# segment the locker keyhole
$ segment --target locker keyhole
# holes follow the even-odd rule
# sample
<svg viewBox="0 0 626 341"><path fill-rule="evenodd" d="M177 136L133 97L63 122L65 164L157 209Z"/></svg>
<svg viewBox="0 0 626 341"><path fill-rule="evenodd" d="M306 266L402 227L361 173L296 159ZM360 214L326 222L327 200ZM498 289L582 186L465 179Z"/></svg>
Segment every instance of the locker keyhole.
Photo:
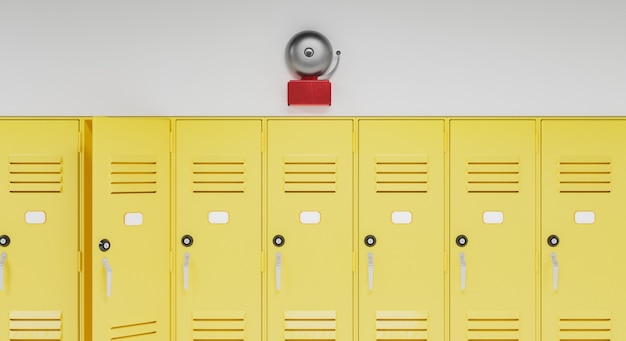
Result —
<svg viewBox="0 0 626 341"><path fill-rule="evenodd" d="M181 242L183 246L188 247L192 245L193 243L193 237L189 235L185 235L181 238Z"/></svg>
<svg viewBox="0 0 626 341"><path fill-rule="evenodd" d="M377 241L375 236L371 235L367 235L364 240L365 245L369 247L373 247L376 243Z"/></svg>
<svg viewBox="0 0 626 341"><path fill-rule="evenodd" d="M7 247L10 243L11 240L10 240L9 236L5 235L1 235L3 236L0 236L0 246L5 247Z"/></svg>
<svg viewBox="0 0 626 341"><path fill-rule="evenodd" d="M99 247L100 251L105 252L109 250L111 246L111 244L108 239L102 239L99 243Z"/></svg>
<svg viewBox="0 0 626 341"><path fill-rule="evenodd" d="M548 245L552 247L554 247L558 245L560 241L558 236L554 235L550 235L547 240Z"/></svg>
<svg viewBox="0 0 626 341"><path fill-rule="evenodd" d="M276 235L273 239L273 244L277 247L282 247L284 245L285 241L284 237L281 235Z"/></svg>
<svg viewBox="0 0 626 341"><path fill-rule="evenodd" d="M464 235L459 235L458 237L457 235L456 242L457 246L461 247L465 247L466 246L468 242L468 238Z"/></svg>

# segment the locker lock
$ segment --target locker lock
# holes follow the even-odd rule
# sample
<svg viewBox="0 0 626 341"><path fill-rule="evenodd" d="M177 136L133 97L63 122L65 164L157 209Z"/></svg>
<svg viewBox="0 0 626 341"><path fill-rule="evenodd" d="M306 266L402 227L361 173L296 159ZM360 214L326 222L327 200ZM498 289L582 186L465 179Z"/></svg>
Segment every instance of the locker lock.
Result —
<svg viewBox="0 0 626 341"><path fill-rule="evenodd" d="M369 247L373 247L376 243L377 241L375 236L371 235L367 235L364 239L364 241L365 245Z"/></svg>
<svg viewBox="0 0 626 341"><path fill-rule="evenodd" d="M11 240L10 240L9 236L5 235L1 235L3 236L0 236L0 246L5 247L7 247L10 243Z"/></svg>
<svg viewBox="0 0 626 341"><path fill-rule="evenodd" d="M550 235L547 240L548 245L552 247L554 247L558 245L560 240L559 241L559 237L555 235Z"/></svg>
<svg viewBox="0 0 626 341"><path fill-rule="evenodd" d="M464 247L466 246L468 242L468 238L464 235L458 235L456 239L456 244L460 247Z"/></svg>
<svg viewBox="0 0 626 341"><path fill-rule="evenodd" d="M181 242L183 246L188 247L192 245L193 245L193 237L189 235L185 235L181 238Z"/></svg>
<svg viewBox="0 0 626 341"><path fill-rule="evenodd" d="M111 246L111 244L108 239L102 239L99 243L99 247L100 251L105 252L109 250Z"/></svg>
<svg viewBox="0 0 626 341"><path fill-rule="evenodd" d="M277 247L281 247L284 245L285 241L284 237L281 235L275 235L273 239L273 244Z"/></svg>

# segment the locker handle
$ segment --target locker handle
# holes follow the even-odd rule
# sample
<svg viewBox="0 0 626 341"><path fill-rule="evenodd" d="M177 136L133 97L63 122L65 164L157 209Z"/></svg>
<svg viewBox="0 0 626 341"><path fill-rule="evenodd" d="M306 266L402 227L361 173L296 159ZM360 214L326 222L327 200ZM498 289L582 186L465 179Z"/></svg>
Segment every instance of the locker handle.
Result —
<svg viewBox="0 0 626 341"><path fill-rule="evenodd" d="M551 254L553 269L553 289L556 290L558 289L558 264L556 253L552 252Z"/></svg>
<svg viewBox="0 0 626 341"><path fill-rule="evenodd" d="M102 262L106 272L106 293L107 297L111 296L112 276L112 270L108 262L108 258L103 258Z"/></svg>
<svg viewBox="0 0 626 341"><path fill-rule="evenodd" d="M0 290L3 290L4 288L4 266L6 259L6 253L3 252L0 256Z"/></svg>
<svg viewBox="0 0 626 341"><path fill-rule="evenodd" d="M374 272L374 266L373 253L368 253L368 280L369 290L373 290Z"/></svg>
<svg viewBox="0 0 626 341"><path fill-rule="evenodd" d="M276 279L276 290L280 290L281 288L281 269L282 257L281 253L276 253L276 258L275 262L276 270L275 277L276 275L275 281Z"/></svg>
<svg viewBox="0 0 626 341"><path fill-rule="evenodd" d="M459 255L460 261L461 285L461 290L465 290L466 284L466 265L465 256L463 252L462 251Z"/></svg>
<svg viewBox="0 0 626 341"><path fill-rule="evenodd" d="M188 285L189 265L190 257L189 253L186 252L184 255L183 271L184 275L184 290L188 290Z"/></svg>

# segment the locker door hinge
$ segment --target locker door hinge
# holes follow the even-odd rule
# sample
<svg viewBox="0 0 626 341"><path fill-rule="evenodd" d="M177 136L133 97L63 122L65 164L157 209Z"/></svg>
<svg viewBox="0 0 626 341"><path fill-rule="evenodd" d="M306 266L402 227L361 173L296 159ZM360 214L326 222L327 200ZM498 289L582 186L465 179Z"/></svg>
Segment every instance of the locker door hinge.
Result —
<svg viewBox="0 0 626 341"><path fill-rule="evenodd" d="M174 140L173 133L174 132L170 131L169 136L169 149L170 153L173 151L174 147Z"/></svg>
<svg viewBox="0 0 626 341"><path fill-rule="evenodd" d="M444 128L444 154L447 153L448 153L449 138L448 137L448 130Z"/></svg>
<svg viewBox="0 0 626 341"><path fill-rule="evenodd" d="M260 149L261 153L265 153L265 143L266 145L265 139L265 135L263 131L261 131L260 138Z"/></svg>
<svg viewBox="0 0 626 341"><path fill-rule="evenodd" d="M356 137L356 133L354 130L352 133L352 152L355 153L356 151L356 143L357 145Z"/></svg>
<svg viewBox="0 0 626 341"><path fill-rule="evenodd" d="M174 259L174 255L172 251L170 251L169 254L169 269L170 273L173 272Z"/></svg>
<svg viewBox="0 0 626 341"><path fill-rule="evenodd" d="M78 134L78 152L81 153L83 152L83 147L82 132L79 131Z"/></svg>
<svg viewBox="0 0 626 341"><path fill-rule="evenodd" d="M77 254L77 269L79 273L83 271L83 262L82 255L81 251L78 251Z"/></svg>
<svg viewBox="0 0 626 341"><path fill-rule="evenodd" d="M356 266L357 260L356 252L354 250L352 253L352 271L355 272L356 272L357 268L356 270L357 264Z"/></svg>
<svg viewBox="0 0 626 341"><path fill-rule="evenodd" d="M266 256L264 251L261 251L260 256L260 270L262 273L266 271Z"/></svg>
<svg viewBox="0 0 626 341"><path fill-rule="evenodd" d="M444 255L443 259L444 263L444 273L447 273L448 271L448 265L449 263L447 251L444 251Z"/></svg>

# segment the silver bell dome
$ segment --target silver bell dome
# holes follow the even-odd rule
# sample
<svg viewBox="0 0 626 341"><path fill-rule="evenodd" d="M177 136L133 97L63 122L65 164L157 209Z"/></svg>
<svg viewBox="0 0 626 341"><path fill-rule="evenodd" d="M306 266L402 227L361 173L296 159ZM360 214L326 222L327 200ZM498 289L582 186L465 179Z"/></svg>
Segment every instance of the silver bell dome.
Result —
<svg viewBox="0 0 626 341"><path fill-rule="evenodd" d="M291 70L299 75L304 77L319 76L328 70L333 60L333 50L329 40L319 32L307 30L296 34L289 42L286 49L286 54L287 62Z"/></svg>

